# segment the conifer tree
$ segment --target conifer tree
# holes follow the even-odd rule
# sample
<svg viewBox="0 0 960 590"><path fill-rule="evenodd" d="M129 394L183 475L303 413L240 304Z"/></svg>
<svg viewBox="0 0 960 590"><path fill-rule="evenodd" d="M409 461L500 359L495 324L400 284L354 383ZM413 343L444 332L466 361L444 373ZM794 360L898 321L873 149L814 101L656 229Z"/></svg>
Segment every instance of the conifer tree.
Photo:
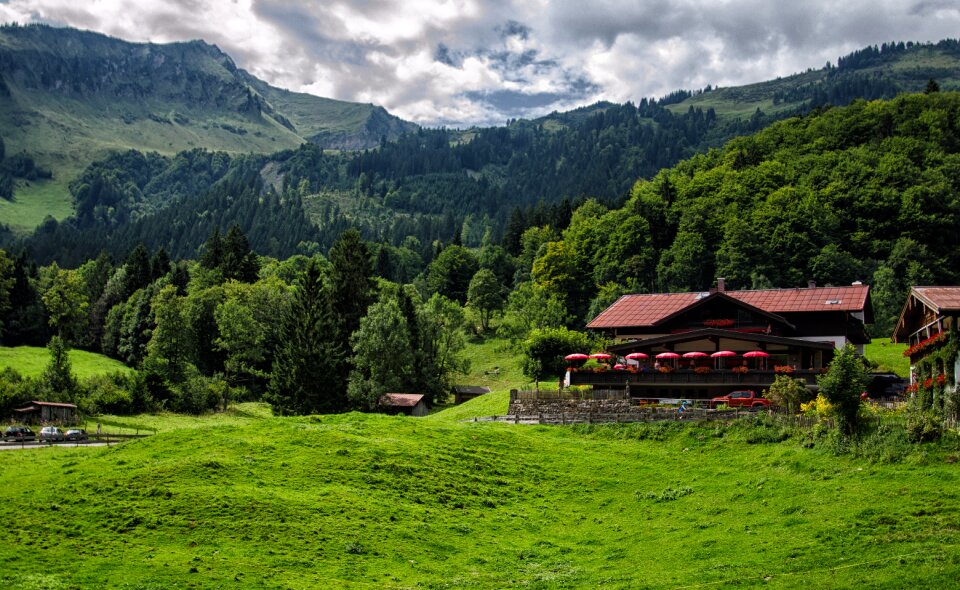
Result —
<svg viewBox="0 0 960 590"><path fill-rule="evenodd" d="M232 280L250 283L257 281L259 269L259 260L256 254L252 251L247 238L238 225L234 224L228 231L222 242L223 252L221 267L224 280Z"/></svg>
<svg viewBox="0 0 960 590"><path fill-rule="evenodd" d="M151 279L154 281L167 275L171 270L171 262L169 257L164 248L160 248L150 260Z"/></svg>
<svg viewBox="0 0 960 590"><path fill-rule="evenodd" d="M330 260L332 267L330 276L331 296L333 311L339 321L338 332L338 342L347 349L350 335L359 328L361 318L366 315L367 309L375 299L375 284L372 278L373 268L369 249L356 229L350 229L343 233L330 249Z"/></svg>
<svg viewBox="0 0 960 590"><path fill-rule="evenodd" d="M344 348L333 337L336 333L328 290L324 285L320 266L312 259L295 290L291 307L285 316L273 364L270 383L265 399L271 404L275 413L280 415L339 412L346 408L346 381L340 377L344 372L345 357Z"/></svg>
<svg viewBox="0 0 960 590"><path fill-rule="evenodd" d="M220 268L223 262L224 256L224 248L223 239L220 232L219 227L214 227L213 231L202 247L202 253L199 260L201 266L211 270Z"/></svg>
<svg viewBox="0 0 960 590"><path fill-rule="evenodd" d="M136 291L149 285L152 281L151 267L149 253L144 245L141 241L129 254L125 263L126 270L125 299L131 295Z"/></svg>

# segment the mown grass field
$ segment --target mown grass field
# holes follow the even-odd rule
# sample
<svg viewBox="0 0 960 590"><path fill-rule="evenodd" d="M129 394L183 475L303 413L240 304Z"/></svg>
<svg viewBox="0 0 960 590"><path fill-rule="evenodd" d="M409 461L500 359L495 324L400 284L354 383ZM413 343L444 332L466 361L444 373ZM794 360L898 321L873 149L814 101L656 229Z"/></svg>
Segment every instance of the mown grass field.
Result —
<svg viewBox="0 0 960 590"><path fill-rule="evenodd" d="M22 346L20 347L0 347L0 370L10 366L23 376L37 377L42 374L50 360L47 348ZM69 352L73 373L80 379L92 376L120 371L126 372L132 370L119 361L102 355L81 350L74 349Z"/></svg>
<svg viewBox="0 0 960 590"><path fill-rule="evenodd" d="M740 423L720 426L677 423L570 427L531 426L447 421L439 414L426 419L361 415L290 418L267 417L259 405L243 405L230 414L203 418L137 417L158 427L159 435L109 448L51 448L0 453L0 517L5 524L4 543L0 544L0 582L20 588L505 588L629 588L726 587L825 588L952 587L960 573L960 490L956 447L920 447L899 464L878 464L803 446L798 438L783 440L775 428Z"/></svg>
<svg viewBox="0 0 960 590"><path fill-rule="evenodd" d="M892 372L902 377L909 377L910 363L909 358L902 356L907 347L907 344L899 344L891 343L889 338L875 339L864 348L864 356L868 359L878 364L877 371L882 372Z"/></svg>

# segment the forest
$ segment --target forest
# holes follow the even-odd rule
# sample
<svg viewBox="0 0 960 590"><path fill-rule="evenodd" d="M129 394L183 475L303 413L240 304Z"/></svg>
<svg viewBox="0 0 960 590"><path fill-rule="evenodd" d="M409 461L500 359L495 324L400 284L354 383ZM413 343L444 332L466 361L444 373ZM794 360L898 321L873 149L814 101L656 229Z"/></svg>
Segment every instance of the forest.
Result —
<svg viewBox="0 0 960 590"><path fill-rule="evenodd" d="M579 328L622 293L705 290L721 275L731 288L797 287L812 279L821 285L868 282L876 312L873 334L887 336L911 284L957 284L960 265L960 93L931 92L825 109L789 119L633 182L622 205L603 197L515 208L499 236L487 229L471 244L462 232L424 242L413 232L396 242L344 228L328 249L302 210L302 199L327 182L346 182L351 173L337 159L309 146L274 156L233 158L203 151L185 152L172 159L128 152L91 167L75 184L77 218L42 228L26 245L36 247L71 236L78 254L97 244L90 227L123 237L75 263L43 262L24 249L0 256L2 343L68 346L103 352L138 369L133 376L102 380L82 397L117 411L152 405L192 411L232 399L264 399L282 413L369 408L383 391L417 390L441 401L452 374L461 367L464 336L496 331L519 347L536 330ZM387 144L381 152L357 155L376 185L403 178L400 154ZM7 374L8 405L34 395L45 383ZM445 174L450 161L424 159L407 164L424 173ZM443 131L405 138L424 147Z"/></svg>

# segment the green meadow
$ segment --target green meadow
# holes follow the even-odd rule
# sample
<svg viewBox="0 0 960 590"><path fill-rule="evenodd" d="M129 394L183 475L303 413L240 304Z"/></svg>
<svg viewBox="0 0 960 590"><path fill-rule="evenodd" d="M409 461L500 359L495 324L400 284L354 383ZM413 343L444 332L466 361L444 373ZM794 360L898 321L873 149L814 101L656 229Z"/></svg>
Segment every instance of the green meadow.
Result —
<svg viewBox="0 0 960 590"><path fill-rule="evenodd" d="M36 377L42 374L50 359L48 349L41 347L19 346L21 347L0 347L0 370L9 367L24 376ZM75 349L68 352L74 374L81 379L97 375L121 371L126 372L132 370L119 361L100 354Z"/></svg>
<svg viewBox="0 0 960 590"><path fill-rule="evenodd" d="M909 358L902 356L907 348L907 344L900 344L892 343L889 338L875 339L864 348L864 356L871 361L877 363L876 371L883 372L892 372L902 377L909 377L910 365Z"/></svg>
<svg viewBox="0 0 960 590"><path fill-rule="evenodd" d="M225 414L194 418L159 415L114 420L156 429L159 434L108 448L54 448L0 452L0 514L6 530L0 549L0 583L21 588L505 588L698 588L715 587L834 588L951 587L960 573L960 479L957 441L907 449L898 462L884 463L853 455L836 456L825 446L760 419L716 425L678 423L557 427L461 422L475 405L481 415L491 412L482 398L461 406L455 419L442 412L423 419L356 414L286 418L271 417L262 405L242 404Z"/></svg>

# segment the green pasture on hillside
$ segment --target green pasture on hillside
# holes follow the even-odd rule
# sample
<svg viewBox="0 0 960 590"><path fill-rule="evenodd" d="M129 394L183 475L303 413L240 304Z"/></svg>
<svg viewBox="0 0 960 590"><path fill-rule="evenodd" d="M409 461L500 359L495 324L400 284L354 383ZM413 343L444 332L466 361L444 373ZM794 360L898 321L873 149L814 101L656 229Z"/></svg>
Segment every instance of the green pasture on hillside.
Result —
<svg viewBox="0 0 960 590"><path fill-rule="evenodd" d="M22 346L20 347L0 347L0 370L9 367L15 370L21 375L35 377L41 375L50 361L49 353L47 348ZM69 352L73 372L77 377L82 379L92 376L120 371L126 372L132 370L119 361L102 355L81 350L74 349Z"/></svg>
<svg viewBox="0 0 960 590"><path fill-rule="evenodd" d="M108 448L55 448L0 452L0 515L6 531L0 549L0 584L20 588L692 588L726 587L825 588L952 587L960 575L960 493L957 443L914 448L901 463L883 464L832 453L819 439L812 448L763 420L701 425L680 423L554 427L447 421L440 414L426 419L355 414L288 418L267 417L261 406L245 404L227 414L194 419L168 416L133 418L158 428L158 435Z"/></svg>
<svg viewBox="0 0 960 590"><path fill-rule="evenodd" d="M910 364L909 358L902 356L907 347L906 344L899 344L891 343L889 338L883 338L879 339L873 339L871 343L865 346L864 351L864 356L869 360L877 363L877 372L892 372L902 377L909 377Z"/></svg>

